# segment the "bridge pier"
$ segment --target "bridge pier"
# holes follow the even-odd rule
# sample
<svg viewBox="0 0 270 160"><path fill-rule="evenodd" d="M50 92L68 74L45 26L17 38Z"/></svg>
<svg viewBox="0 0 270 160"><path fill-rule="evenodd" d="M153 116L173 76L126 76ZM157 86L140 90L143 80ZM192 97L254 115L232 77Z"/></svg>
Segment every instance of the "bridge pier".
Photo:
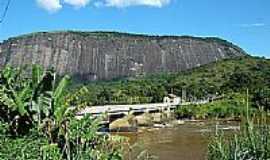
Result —
<svg viewBox="0 0 270 160"><path fill-rule="evenodd" d="M164 118L163 117L162 113L163 114L162 112L158 112L156 113L152 113L153 121L155 123L162 123Z"/></svg>
<svg viewBox="0 0 270 160"><path fill-rule="evenodd" d="M77 114L78 118L88 113L93 115L93 117L96 117L104 115L102 123L108 123L110 128L125 127L130 127L130 126L134 127L135 124L144 125L151 125L154 123L162 123L166 121L172 115L171 110L172 105L180 105L180 103L179 98L175 97L173 99L167 98L166 99L168 100L163 103L140 104L130 105L112 105L98 106L88 107L83 110ZM129 118L132 117L134 118Z"/></svg>
<svg viewBox="0 0 270 160"><path fill-rule="evenodd" d="M140 126L151 126L153 123L153 118L150 113L145 113L140 115L139 115L135 117L136 121L137 121L137 125Z"/></svg>
<svg viewBox="0 0 270 160"><path fill-rule="evenodd" d="M109 130L112 131L122 131L126 132L131 131L136 131L137 129L137 121L135 117L136 116L131 115L127 115L123 117L110 122L109 126Z"/></svg>

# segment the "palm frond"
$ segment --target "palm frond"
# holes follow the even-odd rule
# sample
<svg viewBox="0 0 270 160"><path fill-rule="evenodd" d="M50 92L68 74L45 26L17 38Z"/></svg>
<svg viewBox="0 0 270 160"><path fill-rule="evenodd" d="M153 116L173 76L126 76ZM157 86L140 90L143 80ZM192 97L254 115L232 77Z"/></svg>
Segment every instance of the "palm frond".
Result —
<svg viewBox="0 0 270 160"><path fill-rule="evenodd" d="M55 89L53 95L54 98L57 99L61 97L62 96L63 96L64 91L70 82L70 77L68 76L64 76Z"/></svg>
<svg viewBox="0 0 270 160"><path fill-rule="evenodd" d="M43 76L44 73L42 68L40 67L42 66L37 65L33 65L32 68L32 83L35 89L42 80Z"/></svg>

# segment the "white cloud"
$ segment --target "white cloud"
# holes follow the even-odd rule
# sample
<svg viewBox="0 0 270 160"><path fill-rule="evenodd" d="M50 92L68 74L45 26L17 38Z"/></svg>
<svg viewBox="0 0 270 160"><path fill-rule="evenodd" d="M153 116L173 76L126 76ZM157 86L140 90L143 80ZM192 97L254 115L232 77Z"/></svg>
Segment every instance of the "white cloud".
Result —
<svg viewBox="0 0 270 160"><path fill-rule="evenodd" d="M75 7L75 8L79 8L84 7L91 1L89 0L64 0L64 2Z"/></svg>
<svg viewBox="0 0 270 160"><path fill-rule="evenodd" d="M160 8L164 6L169 4L172 1L170 0L36 0L37 4L42 8L50 12L56 12L62 8L62 3L63 5L67 4L72 6L78 9L79 8L87 6L90 2L94 2L91 4L94 5L96 7L102 7L102 6L122 8L126 7L135 6L145 6L156 7Z"/></svg>
<svg viewBox="0 0 270 160"><path fill-rule="evenodd" d="M60 5L60 0L37 0L38 5L42 8L50 12L55 12L61 9L62 7L61 3Z"/></svg>
<svg viewBox="0 0 270 160"><path fill-rule="evenodd" d="M240 24L240 27L246 28L253 27L263 27L267 25L264 23L253 23L251 24Z"/></svg>
<svg viewBox="0 0 270 160"><path fill-rule="evenodd" d="M105 2L104 2L106 6L121 8L132 6L145 6L158 7L160 8L164 6L165 5L169 4L171 0L105 0Z"/></svg>

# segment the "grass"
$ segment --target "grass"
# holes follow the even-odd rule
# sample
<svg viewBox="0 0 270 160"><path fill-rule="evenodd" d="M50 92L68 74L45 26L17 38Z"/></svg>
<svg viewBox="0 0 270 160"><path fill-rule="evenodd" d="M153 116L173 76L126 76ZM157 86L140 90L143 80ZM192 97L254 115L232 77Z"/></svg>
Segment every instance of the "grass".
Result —
<svg viewBox="0 0 270 160"><path fill-rule="evenodd" d="M270 157L270 129L269 125L265 124L256 124L256 126L253 122L249 122L244 125L242 125L242 129L240 133L228 138L229 137L225 137L222 133L220 133L214 137L211 143L209 144L208 149L208 159L211 160L215 160L219 159L226 160L268 160Z"/></svg>
<svg viewBox="0 0 270 160"><path fill-rule="evenodd" d="M270 160L270 128L268 120L269 118L268 113L262 109L255 113L251 114L252 113L249 108L248 98L246 104L245 116L242 117L243 119L240 132L236 133L232 136L226 136L221 132L217 131L215 136L210 143L208 147L208 155L207 159L210 160Z"/></svg>

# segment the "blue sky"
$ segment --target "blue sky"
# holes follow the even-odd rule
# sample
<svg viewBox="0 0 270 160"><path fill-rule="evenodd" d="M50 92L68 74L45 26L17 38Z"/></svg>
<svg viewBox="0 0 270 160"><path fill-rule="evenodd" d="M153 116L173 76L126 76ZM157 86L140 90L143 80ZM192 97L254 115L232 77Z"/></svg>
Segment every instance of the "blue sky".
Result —
<svg viewBox="0 0 270 160"><path fill-rule="evenodd" d="M231 41L244 49L250 54L255 55L270 57L270 0L11 0L11 4L6 17L4 23L0 24L0 40L4 40L10 37L27 33L41 31L71 30L97 31L95 30L115 31L164 35L182 35L205 36L216 36ZM0 5L0 13L2 13L4 5L7 0L1 0Z"/></svg>

